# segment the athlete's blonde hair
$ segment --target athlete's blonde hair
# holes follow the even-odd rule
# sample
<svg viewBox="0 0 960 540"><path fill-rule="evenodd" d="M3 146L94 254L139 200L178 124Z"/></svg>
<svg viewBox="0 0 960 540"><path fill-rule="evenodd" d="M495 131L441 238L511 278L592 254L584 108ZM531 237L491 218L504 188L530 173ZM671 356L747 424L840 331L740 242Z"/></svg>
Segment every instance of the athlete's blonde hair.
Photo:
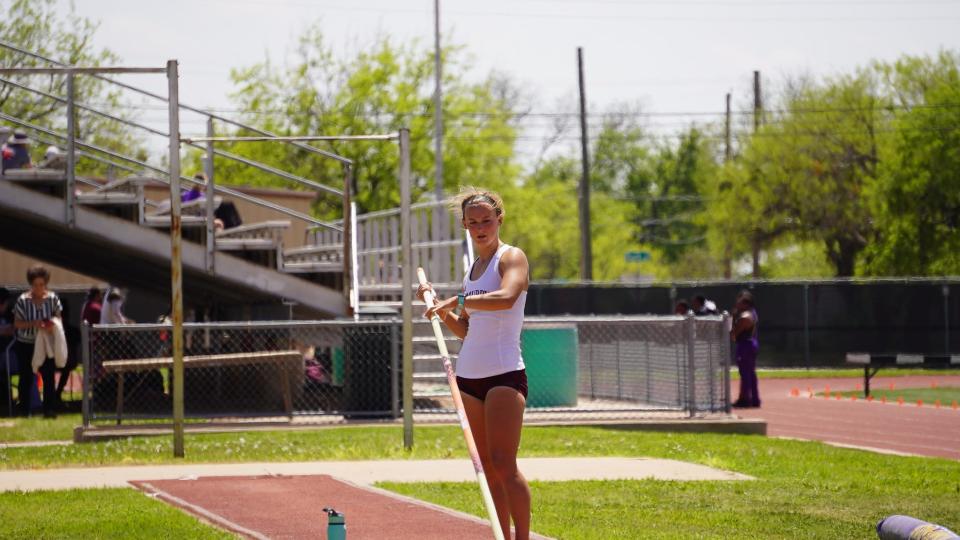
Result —
<svg viewBox="0 0 960 540"><path fill-rule="evenodd" d="M505 209L501 196L495 192L471 186L465 186L460 189L459 194L450 200L449 206L451 211L455 213L462 222L466 208L472 206L483 203L491 205L498 216L505 216Z"/></svg>

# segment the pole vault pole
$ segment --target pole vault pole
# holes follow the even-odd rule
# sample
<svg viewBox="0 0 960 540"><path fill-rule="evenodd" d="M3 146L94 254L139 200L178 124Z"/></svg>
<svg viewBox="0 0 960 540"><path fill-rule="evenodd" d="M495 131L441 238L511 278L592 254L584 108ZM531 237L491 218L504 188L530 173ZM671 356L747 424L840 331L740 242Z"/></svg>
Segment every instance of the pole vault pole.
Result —
<svg viewBox="0 0 960 540"><path fill-rule="evenodd" d="M431 319L433 329L457 413L470 456L490 519L494 537L498 540L504 540L504 537L482 465L465 411L453 368L441 329L439 317L435 314ZM432 293L425 291L424 298L427 307L433 307L435 300ZM418 268L417 273L420 285L428 283L423 268Z"/></svg>

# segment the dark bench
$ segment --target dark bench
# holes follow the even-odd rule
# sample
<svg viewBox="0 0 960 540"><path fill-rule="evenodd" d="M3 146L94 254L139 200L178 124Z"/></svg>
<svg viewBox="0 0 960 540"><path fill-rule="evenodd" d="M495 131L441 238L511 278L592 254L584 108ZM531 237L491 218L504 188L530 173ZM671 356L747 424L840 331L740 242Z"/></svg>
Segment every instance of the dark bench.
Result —
<svg viewBox="0 0 960 540"><path fill-rule="evenodd" d="M858 352L846 353L845 363L864 366L864 386L865 396L870 396L870 380L882 368L914 367L936 369L944 369L953 367L960 368L960 355L949 355L943 354L935 355L899 353L889 353L883 354Z"/></svg>
<svg viewBox="0 0 960 540"><path fill-rule="evenodd" d="M287 367L294 366L302 372L303 354L296 350L272 351L184 356L183 360L184 368L234 366L264 364L273 364L278 372L285 413L292 416L293 401ZM165 368L173 369L173 357L158 357L137 359L109 360L102 362L105 373L118 373L117 382L116 415L118 426L122 421L124 397L124 373L138 372Z"/></svg>

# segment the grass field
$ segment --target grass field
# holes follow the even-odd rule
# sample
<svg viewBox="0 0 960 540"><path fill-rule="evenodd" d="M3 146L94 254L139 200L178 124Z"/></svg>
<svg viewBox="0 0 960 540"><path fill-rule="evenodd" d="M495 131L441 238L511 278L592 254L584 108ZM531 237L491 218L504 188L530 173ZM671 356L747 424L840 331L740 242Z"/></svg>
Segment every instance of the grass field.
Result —
<svg viewBox="0 0 960 540"><path fill-rule="evenodd" d="M895 388L891 390L885 386L883 387L871 387L871 395L876 401L884 398L888 401L896 401L901 398L908 403L915 403L920 399L925 404L933 405L937 399L944 406L949 406L955 401L960 402L960 387L914 388ZM846 398L854 396L861 398L866 394L861 390L840 392L831 392L831 396L839 393ZM817 394L822 397L824 392Z"/></svg>
<svg viewBox="0 0 960 540"><path fill-rule="evenodd" d="M641 456L677 459L753 475L756 481L724 482L619 481L534 483L534 530L560 538L875 538L874 523L888 514L905 513L960 529L960 463L943 459L890 456L808 442L739 435L654 433L594 427L530 427L525 428L521 456ZM189 436L186 443L187 462L210 462L267 460L413 458L465 457L461 433L456 426L417 427L415 449L409 454L400 449L401 429L394 427L325 429L311 432L279 432ZM149 462L171 462L169 440L135 439L65 447L0 450L3 467L86 465ZM63 498L78 501L76 512L59 510L59 495L7 495L0 499L0 508L9 508L8 501L24 498L17 508L58 508L57 514L77 514L78 531L92 523L109 531L140 527L139 502L113 501L117 490L73 491ZM390 484L383 487L477 515L484 515L475 483ZM0 513L0 536L42 537L50 517L42 511L9 510L16 520ZM173 536L188 537L200 535L190 532ZM72 531L59 524L59 531Z"/></svg>
<svg viewBox="0 0 960 540"><path fill-rule="evenodd" d="M46 419L41 416L35 416L27 418L0 418L0 443L10 442L72 440L74 427L82 424L82 419L79 413L59 414L56 419Z"/></svg>
<svg viewBox="0 0 960 540"><path fill-rule="evenodd" d="M874 527L878 519L900 512L960 529L960 463L941 459L898 457L832 447L818 443L743 436L588 432L576 437L578 450L591 447L594 438L618 437L639 455L680 459L754 475L758 480L742 482L595 481L533 483L533 527L537 532L566 539L657 538L876 538ZM485 515L476 486L470 483L414 484L384 483L382 487L480 516Z"/></svg>
<svg viewBox="0 0 960 540"><path fill-rule="evenodd" d="M159 538L230 539L236 536L202 523L193 517L160 501L150 498L135 490L122 488L29 492L12 492L0 493L0 537L8 539L66 538Z"/></svg>

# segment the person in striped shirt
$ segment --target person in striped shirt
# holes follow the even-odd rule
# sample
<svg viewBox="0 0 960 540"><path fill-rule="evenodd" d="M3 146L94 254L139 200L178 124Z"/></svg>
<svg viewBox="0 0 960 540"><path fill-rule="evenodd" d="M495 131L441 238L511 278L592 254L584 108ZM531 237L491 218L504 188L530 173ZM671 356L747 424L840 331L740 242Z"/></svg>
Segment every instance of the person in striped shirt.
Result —
<svg viewBox="0 0 960 540"><path fill-rule="evenodd" d="M14 347L18 361L20 377L18 386L20 415L29 417L31 388L34 383L32 364L35 343L39 332L52 332L51 319L62 316L62 303L55 293L47 289L50 277L49 271L44 266L36 265L29 268L27 272L27 280L31 288L19 296L14 307L14 324L16 331ZM56 407L55 362L53 358L48 358L39 370L43 383L43 410L45 419L55 417Z"/></svg>

